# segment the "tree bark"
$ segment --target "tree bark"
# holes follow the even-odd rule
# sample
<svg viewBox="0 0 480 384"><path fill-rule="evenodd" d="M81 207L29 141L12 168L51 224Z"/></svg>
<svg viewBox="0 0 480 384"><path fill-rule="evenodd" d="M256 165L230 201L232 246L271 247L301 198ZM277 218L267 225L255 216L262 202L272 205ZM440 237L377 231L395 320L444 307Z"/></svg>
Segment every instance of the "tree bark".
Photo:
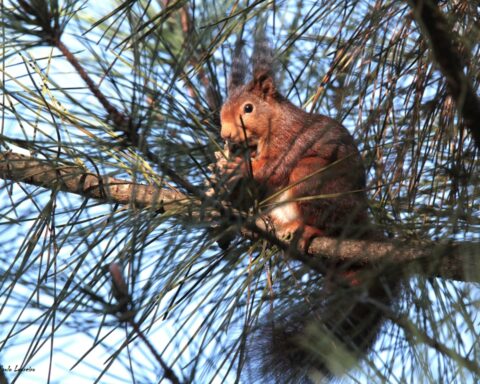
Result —
<svg viewBox="0 0 480 384"><path fill-rule="evenodd" d="M0 177L4 179L43 187L53 190L58 190L96 199L106 203L115 203L129 205L138 208L150 207L161 210L168 209L181 206L187 197L183 194L172 189L160 188L156 186L143 184L107 176L92 173L80 166L72 163L68 164L59 161L56 163L51 160L41 160L10 152L0 154Z"/></svg>

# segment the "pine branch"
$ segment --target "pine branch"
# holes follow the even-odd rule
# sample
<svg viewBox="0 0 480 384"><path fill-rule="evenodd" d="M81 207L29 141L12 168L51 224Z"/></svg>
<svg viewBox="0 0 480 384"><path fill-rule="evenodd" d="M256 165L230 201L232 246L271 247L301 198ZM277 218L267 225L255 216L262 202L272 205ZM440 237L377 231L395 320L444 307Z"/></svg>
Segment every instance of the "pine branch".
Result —
<svg viewBox="0 0 480 384"><path fill-rule="evenodd" d="M468 242L458 243L413 242L401 243L397 240L382 241L352 240L325 237L313 239L307 254L279 239L269 232L252 223L246 223L246 232L254 233L287 252L289 256L316 270L324 271L328 263L346 261L359 265L363 265L388 262L405 267L412 267L414 272L433 277L440 277L462 281L480 281L480 259L476 257L480 248L480 244ZM0 178L17 182L22 182L51 189L58 189L62 191L96 199L106 203L128 204L137 208L152 207L161 211L178 208L189 198L180 192L125 180L94 174L75 164L55 164L50 161L36 159L10 152L0 154Z"/></svg>
<svg viewBox="0 0 480 384"><path fill-rule="evenodd" d="M193 185L186 180L182 178L173 170L164 163L153 153L149 149L138 133L138 127L133 123L131 118L124 114L111 104L76 58L59 38L52 41L52 44L58 48L75 69L79 75L86 83L90 90L99 101L104 108L108 115L113 121L116 130L125 134L129 144L137 148L153 163L157 164L166 175L173 181L188 192L198 196L199 192Z"/></svg>
<svg viewBox="0 0 480 384"><path fill-rule="evenodd" d="M43 44L55 47L60 51L65 58L74 68L78 74L87 85L89 89L102 106L106 113L108 118L112 121L114 129L124 135L127 144L137 148L149 160L153 163L157 164L161 169L171 180L191 194L198 196L199 192L193 185L186 180L178 176L176 172L170 168L165 164L153 153L149 149L144 138L139 134L140 124L134 121L132 116L121 111L111 103L92 78L68 47L62 40L63 29L65 28L68 18L62 21L60 15L67 14L75 2L66 5L65 9L59 8L59 4L55 2L51 3L45 2L36 3L31 1L21 0L20 5L21 10L17 9L11 16L15 19L21 20L32 28L29 33L38 37Z"/></svg>
<svg viewBox="0 0 480 384"><path fill-rule="evenodd" d="M412 268L413 272L432 277L439 277L461 281L467 281L476 282L480 281L480 262L478 255L480 248L480 243L466 242L458 243L450 242L446 243L427 241L419 241L399 242L398 240L378 241L338 239L323 237L314 239L309 249L309 253L313 254L323 259L336 262L341 261L347 261L356 264L372 264L389 261L393 264L402 264Z"/></svg>
<svg viewBox="0 0 480 384"><path fill-rule="evenodd" d="M106 203L129 204L137 208L152 207L158 210L170 209L180 206L187 196L171 189L159 188L155 186L137 183L130 181L92 173L78 165L72 163L68 164L32 158L11 152L0 153L0 177L4 179L43 187L53 190L58 190L96 199Z"/></svg>
<svg viewBox="0 0 480 384"><path fill-rule="evenodd" d="M413 10L413 14L424 34L432 50L434 58L447 81L452 96L456 102L457 108L471 134L475 141L477 148L480 148L480 101L473 86L471 81L464 71L464 60L454 43L458 38L448 23L445 17L433 0L409 0L409 3Z"/></svg>
<svg viewBox="0 0 480 384"><path fill-rule="evenodd" d="M59 49L66 59L75 69L84 82L85 82L90 90L107 112L108 118L112 120L117 130L124 133L129 138L127 139L137 146L140 140L136 129L133 125L131 119L117 109L114 105L109 102L107 97L102 92L77 59L64 43L59 39L53 41L53 45Z"/></svg>

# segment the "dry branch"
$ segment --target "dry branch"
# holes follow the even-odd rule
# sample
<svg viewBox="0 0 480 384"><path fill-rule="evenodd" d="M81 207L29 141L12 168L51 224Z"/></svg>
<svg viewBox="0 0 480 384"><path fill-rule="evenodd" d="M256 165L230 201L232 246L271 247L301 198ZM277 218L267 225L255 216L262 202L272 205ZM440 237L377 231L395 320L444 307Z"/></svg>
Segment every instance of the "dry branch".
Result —
<svg viewBox="0 0 480 384"><path fill-rule="evenodd" d="M464 281L480 281L480 243L438 243L430 242L402 243L398 241L383 241L351 240L324 237L314 239L309 249L309 255L293 249L287 244L261 229L251 226L247 229L259 234L281 248L289 250L292 257L312 267L325 265L324 262L348 261L357 264L371 264L388 261L395 265L399 264L413 266L414 272L429 276L435 276ZM15 182L22 182L51 189L55 189L97 199L106 203L128 204L136 208L150 207L167 210L181 207L188 198L184 194L170 189L94 174L77 165L37 159L9 152L0 154L0 177Z"/></svg>

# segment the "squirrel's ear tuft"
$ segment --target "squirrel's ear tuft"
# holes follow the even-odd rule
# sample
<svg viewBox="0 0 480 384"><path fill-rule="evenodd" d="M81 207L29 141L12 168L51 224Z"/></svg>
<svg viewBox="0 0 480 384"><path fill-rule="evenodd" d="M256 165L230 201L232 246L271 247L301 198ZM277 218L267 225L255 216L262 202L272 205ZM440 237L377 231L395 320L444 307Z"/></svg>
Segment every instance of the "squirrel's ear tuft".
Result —
<svg viewBox="0 0 480 384"><path fill-rule="evenodd" d="M275 85L274 79L269 71L262 71L255 73L251 88L252 91L257 93L260 96L264 98L276 98L277 92Z"/></svg>
<svg viewBox="0 0 480 384"><path fill-rule="evenodd" d="M229 93L233 92L237 88L243 85L244 83L247 71L246 59L244 55L243 48L245 43L240 36L237 39L233 55L231 72L228 84L228 89Z"/></svg>
<svg viewBox="0 0 480 384"><path fill-rule="evenodd" d="M271 44L267 38L265 29L266 27L266 22L264 19L260 19L258 23L258 27L256 31L254 48L252 57L253 69L252 91L256 92L260 96L265 98L270 97L276 97L277 93L275 85L274 74L275 73L274 66L274 56Z"/></svg>

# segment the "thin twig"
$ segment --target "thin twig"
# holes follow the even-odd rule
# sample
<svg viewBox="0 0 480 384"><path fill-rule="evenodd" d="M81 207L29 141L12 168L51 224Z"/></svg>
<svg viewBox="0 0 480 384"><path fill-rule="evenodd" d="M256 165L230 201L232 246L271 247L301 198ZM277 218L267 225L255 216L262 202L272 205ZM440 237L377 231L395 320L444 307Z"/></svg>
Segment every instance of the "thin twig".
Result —
<svg viewBox="0 0 480 384"><path fill-rule="evenodd" d="M149 349L154 356L157 361L161 366L164 371L165 377L175 384L180 384L181 382L174 372L165 362L141 330L137 323L131 318L128 322L132 327L135 332L145 344Z"/></svg>
<svg viewBox="0 0 480 384"><path fill-rule="evenodd" d="M151 352L164 371L165 377L175 384L180 384L181 382L169 365L166 363L148 339L135 321L134 318L136 312L133 306L127 283L124 278L120 264L113 262L108 265L108 268L112 284L112 294L116 299L118 304L116 309L120 320L126 322L131 325L134 331L137 335L145 344Z"/></svg>

